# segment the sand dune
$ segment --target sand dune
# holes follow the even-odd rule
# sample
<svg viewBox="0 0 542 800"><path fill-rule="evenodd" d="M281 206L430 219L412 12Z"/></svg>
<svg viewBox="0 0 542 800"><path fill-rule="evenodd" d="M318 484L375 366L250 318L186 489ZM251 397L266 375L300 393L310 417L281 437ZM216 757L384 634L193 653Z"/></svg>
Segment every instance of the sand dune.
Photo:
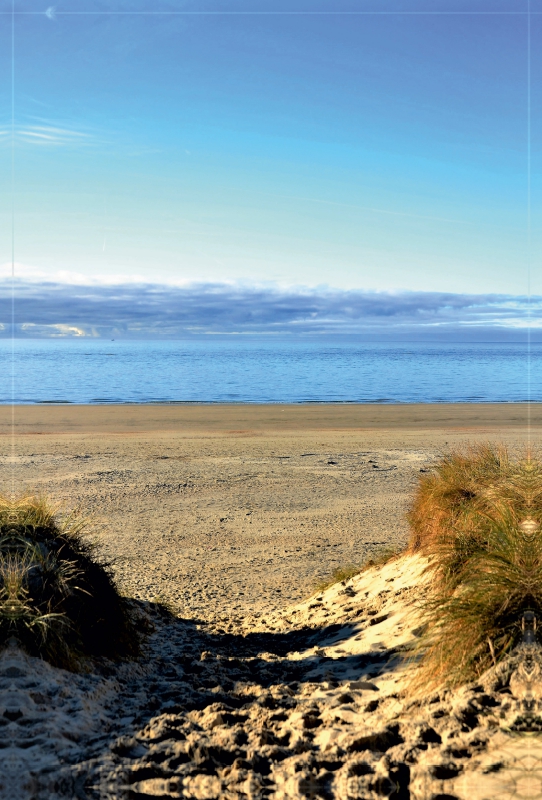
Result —
<svg viewBox="0 0 542 800"><path fill-rule="evenodd" d="M497 439L518 447L524 446L523 407L370 409L363 421L359 409L260 409L242 425L238 407L153 410L147 418L139 408L56 408L20 410L13 452L9 435L3 438L4 489L9 490L12 473L17 487L42 491L71 505L79 503L93 515L101 553L111 560L119 584L154 628L140 661L125 664L95 663L88 674L73 675L28 657L11 645L0 656L0 689L3 766L0 781L2 797L40 798L268 798L335 797L347 800L410 796L414 800L532 797L542 789L533 742L516 725L527 691L520 652L478 685L414 701L406 690L412 668L403 657L415 641L424 589L423 559L404 557L314 595L314 582L342 564L359 561L383 545L405 543L408 532L404 515L418 477L449 446L474 439ZM172 604L173 616L149 602L156 596Z"/></svg>
<svg viewBox="0 0 542 800"><path fill-rule="evenodd" d="M14 646L5 651L0 662L0 695L4 706L3 751L7 756L0 781L3 796L25 798L105 797L124 798L286 798L326 797L367 800L388 796L427 800L435 798L531 797L541 786L533 740L510 732L523 704L520 655L478 683L454 693L446 691L413 701L407 689L415 665L404 658L416 638L420 603L424 593L424 559L405 556L270 616L266 625L248 617L236 633L228 634L168 616L151 607L140 606L155 626L141 662L114 668L103 662L94 673L76 676L22 655Z"/></svg>

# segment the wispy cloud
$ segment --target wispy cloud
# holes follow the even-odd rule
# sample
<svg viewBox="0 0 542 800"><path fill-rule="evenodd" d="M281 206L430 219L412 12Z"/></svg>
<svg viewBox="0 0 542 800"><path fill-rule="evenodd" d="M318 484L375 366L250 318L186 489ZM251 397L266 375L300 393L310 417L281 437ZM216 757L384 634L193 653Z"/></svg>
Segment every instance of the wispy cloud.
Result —
<svg viewBox="0 0 542 800"><path fill-rule="evenodd" d="M96 137L91 133L67 125L53 124L43 120L34 120L27 123L17 123L12 131L11 125L5 122L0 125L0 142L10 145L13 137L16 144L20 144L55 147L78 146L94 143Z"/></svg>
<svg viewBox="0 0 542 800"><path fill-rule="evenodd" d="M22 141L28 143L59 146L84 143L92 139L91 135L83 132L66 128L42 125L30 125L32 126L20 127L16 132L16 136Z"/></svg>
<svg viewBox="0 0 542 800"><path fill-rule="evenodd" d="M542 329L542 296L529 299L524 296L438 293L432 292L376 292L301 288L283 289L273 286L255 286L235 284L195 284L180 286L146 283L119 283L112 285L17 281L15 285L15 320L17 336L87 336L170 337L210 334L364 334L388 336L406 335L479 337L487 334L492 338L513 338L514 334L522 336L530 313L533 330ZM0 283L0 335L10 335L11 297L9 281Z"/></svg>

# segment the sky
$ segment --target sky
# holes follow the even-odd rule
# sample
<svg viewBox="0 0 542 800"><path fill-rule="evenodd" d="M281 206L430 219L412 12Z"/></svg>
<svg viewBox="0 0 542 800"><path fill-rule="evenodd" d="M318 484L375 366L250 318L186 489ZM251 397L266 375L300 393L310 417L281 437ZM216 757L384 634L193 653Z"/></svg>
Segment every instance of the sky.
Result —
<svg viewBox="0 0 542 800"><path fill-rule="evenodd" d="M9 330L9 277L14 257L18 324L46 336L49 326L74 326L83 333L109 331L117 313L121 331L173 336L192 330L273 330L348 331L387 327L521 328L525 323L529 262L532 294L541 296L542 132L542 0L514 0L377 0L166 0L68 0L48 7L48 0L15 0L13 63L11 1L0 0L0 266L4 289L0 302L4 331ZM531 235L528 231L528 187L531 191ZM243 323L244 308L251 308L252 317ZM531 61L528 57L528 24L531 31Z"/></svg>

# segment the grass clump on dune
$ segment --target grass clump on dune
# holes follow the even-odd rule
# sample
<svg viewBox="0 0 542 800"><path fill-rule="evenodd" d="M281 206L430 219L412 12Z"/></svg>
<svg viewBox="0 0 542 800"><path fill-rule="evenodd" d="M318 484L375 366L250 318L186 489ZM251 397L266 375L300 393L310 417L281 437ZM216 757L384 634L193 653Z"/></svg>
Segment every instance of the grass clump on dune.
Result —
<svg viewBox="0 0 542 800"><path fill-rule="evenodd" d="M419 688L442 685L454 686L476 678L505 657L522 640L522 616L527 610L542 618L542 474L540 463L529 454L523 459L512 459L505 448L486 445L447 455L430 473L421 478L410 516L412 532L409 550L428 556L431 579L431 594L423 609L425 624L420 643L423 655L415 683Z"/></svg>
<svg viewBox="0 0 542 800"><path fill-rule="evenodd" d="M60 520L59 509L42 498L24 497L14 501L0 496L0 646L13 639L31 655L40 656L55 665L71 669L77 668L85 657L102 656L113 658L135 656L139 648L138 635L124 599L118 594L107 566L94 560L91 544L82 536L87 523L75 513Z"/></svg>
<svg viewBox="0 0 542 800"><path fill-rule="evenodd" d="M463 534L468 538L475 536L477 527L484 524L480 513L491 508L493 498L509 492L508 483L515 470L506 448L487 444L453 452L446 456L428 473L421 476L409 517L411 528L409 551L430 554L443 538Z"/></svg>

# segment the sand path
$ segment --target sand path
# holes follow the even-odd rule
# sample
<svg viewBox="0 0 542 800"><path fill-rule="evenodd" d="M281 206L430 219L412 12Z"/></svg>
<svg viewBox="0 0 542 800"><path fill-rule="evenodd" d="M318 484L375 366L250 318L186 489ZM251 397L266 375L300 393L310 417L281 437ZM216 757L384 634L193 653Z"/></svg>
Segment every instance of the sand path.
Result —
<svg viewBox="0 0 542 800"><path fill-rule="evenodd" d="M521 448L525 443L525 407L419 407L97 407L16 409L15 437L10 436L8 409L1 409L3 489L33 489L82 507L93 516L102 552L111 559L122 590L143 600L162 595L179 609L175 618L144 602L138 605L155 627L137 664L97 663L88 674L71 675L9 647L0 657L0 740L5 754L0 796L46 800L70 798L189 798L193 800L298 800L309 797L374 800L384 796L478 800L540 796L542 784L530 737L508 732L522 706L507 685L484 684L415 704L400 692L409 676L402 655L416 637L419 601L425 595L420 559L405 557L306 599L315 579L386 544L401 545L408 534L404 515L420 473L449 447L474 440L500 440ZM534 409L534 443L540 432L539 408Z"/></svg>

